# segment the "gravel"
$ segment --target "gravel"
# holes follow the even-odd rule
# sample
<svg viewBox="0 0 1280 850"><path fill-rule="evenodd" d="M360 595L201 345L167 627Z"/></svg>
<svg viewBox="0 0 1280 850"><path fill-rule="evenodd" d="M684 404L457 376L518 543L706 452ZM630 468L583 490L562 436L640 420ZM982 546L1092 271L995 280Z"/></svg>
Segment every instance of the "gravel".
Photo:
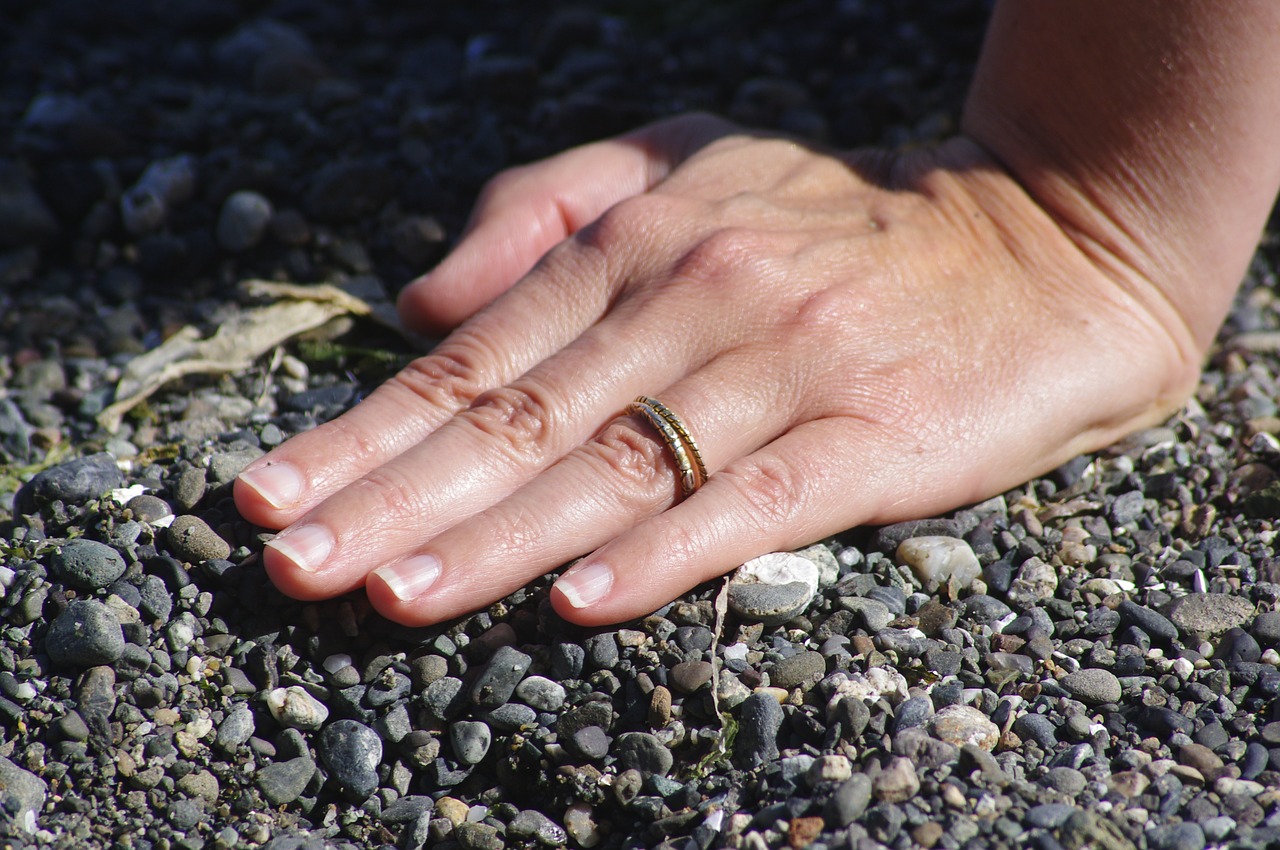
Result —
<svg viewBox="0 0 1280 850"><path fill-rule="evenodd" d="M555 617L543 578L482 611L429 629L407 629L378 618L359 593L326 602L293 602L273 589L260 568L265 533L240 519L229 496L234 475L272 446L346 410L412 357L415 349L373 324L345 322L279 348L249 369L166 385L109 433L96 422L130 363L187 324L204 332L236 322L255 302L234 284L247 278L332 282L388 308L399 286L437 261L464 225L471 200L494 171L690 107L844 146L926 144L952 131L983 27L984 3L600 4L546 12L535 4L114 4L49 3L0 5L6 73L0 86L0 376L0 832L13 847L248 848L751 848L1260 848L1280 845L1280 562L1273 547L1280 513L1280 304L1273 294L1280 243L1269 229L1192 402L1166 422L984 502L938 517L846 532L795 553L775 553L734 577L722 619L718 580L631 624L582 630Z"/></svg>

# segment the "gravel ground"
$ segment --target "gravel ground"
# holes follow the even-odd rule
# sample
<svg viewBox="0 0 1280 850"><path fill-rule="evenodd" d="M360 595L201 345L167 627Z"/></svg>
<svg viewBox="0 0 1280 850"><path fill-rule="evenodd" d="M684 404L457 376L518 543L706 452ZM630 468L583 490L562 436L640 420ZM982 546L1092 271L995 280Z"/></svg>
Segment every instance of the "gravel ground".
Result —
<svg viewBox="0 0 1280 850"><path fill-rule="evenodd" d="M0 815L6 846L165 848L671 847L1156 849L1280 846L1280 564L1273 547L1280 507L1274 239L1264 243L1195 398L1175 419L978 506L918 523L853 531L792 555L781 554L621 628L587 632L559 621L546 603L546 580L451 625L413 631L379 619L359 595L320 604L294 603L272 590L257 564L263 533L237 518L228 491L236 472L267 448L344 410L413 354L406 342L369 323L346 320L267 352L249 369L171 384L128 413L115 433L99 425L125 367L187 324L206 332L239 320L254 306L239 280L330 281L377 303L442 254L482 181L500 167L695 107L845 145L921 143L951 132L982 30L980 2L607 3L549 12L527 3L280 2L13 2L0 4L0 505Z"/></svg>

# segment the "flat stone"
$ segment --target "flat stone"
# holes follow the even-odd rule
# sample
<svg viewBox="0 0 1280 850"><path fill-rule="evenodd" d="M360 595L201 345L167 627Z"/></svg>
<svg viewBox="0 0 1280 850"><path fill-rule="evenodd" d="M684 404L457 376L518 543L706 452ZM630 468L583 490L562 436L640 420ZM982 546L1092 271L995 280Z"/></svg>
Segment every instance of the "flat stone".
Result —
<svg viewBox="0 0 1280 850"><path fill-rule="evenodd" d="M799 688L806 690L814 685L826 675L826 660L819 652L807 650L778 661L769 671L770 682L773 686L788 689Z"/></svg>
<svg viewBox="0 0 1280 850"><path fill-rule="evenodd" d="M478 764L488 752L492 741L492 733L487 724L479 721L456 721L449 726L449 735L455 756L464 764Z"/></svg>
<svg viewBox="0 0 1280 850"><path fill-rule="evenodd" d="M837 602L841 607L854 613L868 632L873 635L888 627L894 616L885 604L881 601L865 597L840 597Z"/></svg>
<svg viewBox="0 0 1280 850"><path fill-rule="evenodd" d="M674 758L670 750L653 734L642 732L629 732L618 736L615 740L613 749L620 765L625 769L635 769L646 775L657 775L664 776L669 773L674 764Z"/></svg>
<svg viewBox="0 0 1280 850"><path fill-rule="evenodd" d="M299 756L290 760L268 764L257 771L256 778L257 784L267 801L274 807L294 802L303 793L315 772L315 765L308 756Z"/></svg>
<svg viewBox="0 0 1280 850"><path fill-rule="evenodd" d="M866 810L872 798L872 780L862 772L853 775L839 786L827 804L827 812L837 826L847 827L859 818Z"/></svg>
<svg viewBox="0 0 1280 850"><path fill-rule="evenodd" d="M932 592L944 585L949 585L956 589L966 588L982 574L981 566L969 543L956 537L932 535L908 538L898 545L896 552L897 560L910 568L928 592Z"/></svg>
<svg viewBox="0 0 1280 850"><path fill-rule="evenodd" d="M1140 629L1154 640L1165 642L1176 640L1178 636L1178 628L1165 616L1151 609L1126 599L1119 604L1116 609L1125 624L1134 626Z"/></svg>
<svg viewBox="0 0 1280 850"><path fill-rule="evenodd" d="M515 689L514 696L522 702L538 711L553 712L558 712L564 705L566 693L564 687L558 683L542 676L528 676L519 683Z"/></svg>
<svg viewBox="0 0 1280 850"><path fill-rule="evenodd" d="M1254 606L1248 599L1231 594L1213 593L1192 593L1174 600L1165 607L1164 612L1170 620L1183 634L1204 639L1211 639L1248 622L1254 615Z"/></svg>
<svg viewBox="0 0 1280 850"><path fill-rule="evenodd" d="M493 708L508 702L532 662L531 657L510 646L502 646L497 649L478 674L469 693L471 702L479 707Z"/></svg>
<svg viewBox="0 0 1280 850"><path fill-rule="evenodd" d="M1122 687L1117 677L1110 671L1098 668L1087 668L1071 673L1059 680L1058 684L1074 697L1088 704L1118 703L1122 695Z"/></svg>
<svg viewBox="0 0 1280 850"><path fill-rule="evenodd" d="M814 599L819 583L819 569L812 560L790 552L775 552L760 556L745 563L735 572L729 586L729 607L741 620L779 626L802 613Z"/></svg>
<svg viewBox="0 0 1280 850"><path fill-rule="evenodd" d="M108 453L104 452L69 461L49 468L37 474L19 490L15 500L19 513L34 513L39 506L60 500L67 504L81 504L123 486L123 477L117 465L115 457Z"/></svg>
<svg viewBox="0 0 1280 850"><path fill-rule="evenodd" d="M5 757L0 757L0 806L5 814L13 818L13 823L29 835L37 830L37 813L43 809L48 791L47 785L44 780Z"/></svg>

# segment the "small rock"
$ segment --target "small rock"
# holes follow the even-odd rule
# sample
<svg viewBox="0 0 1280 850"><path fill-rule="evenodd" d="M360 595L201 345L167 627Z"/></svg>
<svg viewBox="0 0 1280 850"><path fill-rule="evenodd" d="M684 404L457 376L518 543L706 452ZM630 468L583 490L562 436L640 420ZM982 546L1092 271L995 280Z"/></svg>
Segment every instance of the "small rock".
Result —
<svg viewBox="0 0 1280 850"><path fill-rule="evenodd" d="M1185 635L1211 640L1233 628L1241 627L1253 617L1254 605L1247 599L1237 595L1217 593L1192 593L1174 600L1166 607L1164 612L1172 623Z"/></svg>
<svg viewBox="0 0 1280 850"><path fill-rule="evenodd" d="M1058 682L1069 694L1088 704L1118 703L1122 695L1122 687L1117 677L1109 671L1097 668L1087 668L1068 674Z"/></svg>
<svg viewBox="0 0 1280 850"><path fill-rule="evenodd" d="M540 812L532 809L525 809L517 813L507 825L507 834L518 839L533 839L543 846L552 847L563 846L569 838L565 829Z"/></svg>
<svg viewBox="0 0 1280 850"><path fill-rule="evenodd" d="M670 750L653 734L642 732L628 732L617 737L613 749L619 763L625 769L635 769L646 775L666 776L674 766L674 758Z"/></svg>
<svg viewBox="0 0 1280 850"><path fill-rule="evenodd" d="M1126 599L1117 606L1116 610L1121 616L1122 622L1140 629L1153 639L1164 642L1174 641L1178 638L1178 628L1168 618L1153 610Z"/></svg>
<svg viewBox="0 0 1280 850"><path fill-rule="evenodd" d="M327 222L344 222L374 216L394 194L398 186L396 175L389 169L378 164L353 161L334 161L322 167L312 175L310 187L305 198L306 213L314 219Z"/></svg>
<svg viewBox="0 0 1280 850"><path fill-rule="evenodd" d="M318 748L321 759L329 769L331 776L352 800L358 802L365 800L377 789L379 783L377 769L382 759L383 748L380 736L372 729L356 720L340 719L326 726L321 736Z"/></svg>
<svg viewBox="0 0 1280 850"><path fill-rule="evenodd" d="M670 683L676 691L683 694L692 694L707 685L711 680L713 673L713 667L710 662L698 660L700 661L686 661L675 664L670 671Z"/></svg>
<svg viewBox="0 0 1280 850"><path fill-rule="evenodd" d="M819 652L807 650L778 661L769 671L770 683L774 686L790 690L796 688L807 690L826 675L826 660Z"/></svg>
<svg viewBox="0 0 1280 850"><path fill-rule="evenodd" d="M778 758L777 736L784 718L782 707L770 693L756 692L746 699L739 708L739 729L734 748L734 758L744 770Z"/></svg>
<svg viewBox="0 0 1280 850"><path fill-rule="evenodd" d="M909 759L901 757L893 757L883 770L872 779L872 793L878 799L887 803L903 802L912 798L919 792L920 784L914 765Z"/></svg>
<svg viewBox="0 0 1280 850"><path fill-rule="evenodd" d="M776 552L763 555L742 564L734 574L729 585L729 607L739 617L746 621L774 625L785 623L802 613L814 599L819 583L819 569L812 560L790 552Z"/></svg>
<svg viewBox="0 0 1280 850"><path fill-rule="evenodd" d="M1206 846L1206 837L1202 826L1195 822L1185 822L1177 824L1158 825L1145 833L1148 849L1153 850L1203 850Z"/></svg>
<svg viewBox="0 0 1280 850"><path fill-rule="evenodd" d="M935 714L929 724L932 734L939 739L957 746L971 744L989 752L994 749L999 740L1000 730L982 711L971 706L961 705L951 705L943 708Z"/></svg>
<svg viewBox="0 0 1280 850"><path fill-rule="evenodd" d="M231 546L217 534L205 521L193 515L186 515L176 518L167 530L167 540L171 551L183 560L192 563L198 563L210 560L225 559L231 554Z"/></svg>
<svg viewBox="0 0 1280 850"><path fill-rule="evenodd" d="M291 686L286 688L277 688L269 692L266 699L268 708L273 717L283 726L310 731L319 730L328 717L329 712L326 706L300 686Z"/></svg>
<svg viewBox="0 0 1280 850"><path fill-rule="evenodd" d="M83 538L77 538L64 543L53 556L51 565L55 574L74 587L84 590L95 590L109 586L123 575L126 569L125 561L115 549L100 542Z"/></svg>
<svg viewBox="0 0 1280 850"><path fill-rule="evenodd" d="M602 836L595 821L591 807L585 803L576 803L571 805L566 809L564 817L564 824L567 834L579 846L588 850L600 844Z"/></svg>
<svg viewBox="0 0 1280 850"><path fill-rule="evenodd" d="M121 624L107 606L94 600L77 600L70 603L51 623L46 638L46 650L54 664L83 667L114 664L124 652L125 643Z"/></svg>
<svg viewBox="0 0 1280 850"><path fill-rule="evenodd" d="M224 202L220 211L216 227L216 234L219 244L226 250L233 253L243 252L258 244L265 233L274 213L270 200L256 192L243 190L232 193Z"/></svg>
<svg viewBox="0 0 1280 850"><path fill-rule="evenodd" d="M476 678L470 691L470 699L473 704L482 707L494 708L508 701L519 684L532 661L531 657L510 646L503 646L498 648Z"/></svg>
<svg viewBox="0 0 1280 850"><path fill-rule="evenodd" d="M81 504L123 486L124 481L115 459L111 454L103 452L66 462L40 472L20 489L16 497L16 504L20 513L34 513L40 505L61 501L67 504Z"/></svg>
<svg viewBox="0 0 1280 850"><path fill-rule="evenodd" d="M840 606L852 612L859 617L867 631L873 635L888 627L894 616L884 603L874 599L863 597L840 597L838 601Z"/></svg>
<svg viewBox="0 0 1280 850"><path fill-rule="evenodd" d="M268 764L257 771L256 777L257 785L270 805L279 806L294 802L303 793L315 772L315 765L308 756L299 756L287 761Z"/></svg>
<svg viewBox="0 0 1280 850"><path fill-rule="evenodd" d="M1040 558L1034 556L1027 559L1019 568L1006 597L1010 603L1024 609L1032 608L1040 602L1053 596L1058 586L1057 572L1053 566Z"/></svg>
<svg viewBox="0 0 1280 850"><path fill-rule="evenodd" d="M910 567L928 593L948 584L958 589L967 587L981 575L981 565L969 544L961 539L945 536L920 536L904 540L897 548L896 556L898 561Z"/></svg>
<svg viewBox="0 0 1280 850"><path fill-rule="evenodd" d="M26 770L7 758L0 756L0 807L6 815L13 818L12 822L29 835L37 830L37 813L43 809L48 791L45 781L33 773Z"/></svg>
<svg viewBox="0 0 1280 850"><path fill-rule="evenodd" d="M604 758L608 754L610 741L604 730L598 726L587 726L575 731L567 741L567 745L574 751L586 759L592 760Z"/></svg>
<svg viewBox="0 0 1280 850"><path fill-rule="evenodd" d="M167 502L156 496L144 493L132 498L126 503L126 507L133 515L136 520L151 524L173 515L173 509Z"/></svg>
<svg viewBox="0 0 1280 850"><path fill-rule="evenodd" d="M21 168L9 160L0 160L0 248L10 248L41 243L58 232L57 221L40 196L32 186Z"/></svg>
<svg viewBox="0 0 1280 850"><path fill-rule="evenodd" d="M233 754L253 736L255 729L255 724L253 713L246 703L240 703L228 713L223 721L218 727L215 739L215 743L220 749L229 754Z"/></svg>
<svg viewBox="0 0 1280 850"><path fill-rule="evenodd" d="M852 765L845 755L829 754L818 757L807 771L806 778L810 786L814 787L827 782L843 782L851 778L852 772Z"/></svg>
<svg viewBox="0 0 1280 850"><path fill-rule="evenodd" d="M474 765L481 762L489 750L493 735L487 724L479 721L455 721L449 728L450 739L455 756L464 764Z"/></svg>
<svg viewBox="0 0 1280 850"><path fill-rule="evenodd" d="M838 787L828 803L827 808L829 815L838 827L847 827L860 817L866 811L872 796L872 780L863 773L853 775Z"/></svg>
<svg viewBox="0 0 1280 850"><path fill-rule="evenodd" d="M563 707L566 695L564 687L558 683L541 676L529 676L520 682L515 689L514 693L515 697L527 705L540 711L549 712L557 712Z"/></svg>

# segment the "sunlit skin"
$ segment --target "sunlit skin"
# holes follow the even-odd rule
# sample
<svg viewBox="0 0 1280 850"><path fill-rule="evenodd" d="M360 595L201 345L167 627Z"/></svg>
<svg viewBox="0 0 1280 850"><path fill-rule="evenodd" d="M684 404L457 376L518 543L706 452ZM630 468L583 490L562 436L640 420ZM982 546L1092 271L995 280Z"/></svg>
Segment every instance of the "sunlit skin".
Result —
<svg viewBox="0 0 1280 850"><path fill-rule="evenodd" d="M443 264L405 289L398 305L407 326L432 331L457 327L442 343L341 418L294 438L251 466L236 484L236 504L249 521L284 530L264 551L264 566L280 590L299 599L324 599L364 586L374 608L399 623L428 625L484 606L579 556L587 556L558 579L550 599L563 618L593 626L640 616L758 554L802 545L850 527L926 516L992 495L1172 413L1185 399L1246 266L1280 183L1280 8L1272 3L1004 3L997 7L958 137L925 152L830 151L697 115L678 118L497 175L481 195L466 233ZM683 501L676 463L659 434L624 408L639 394L657 397L680 416L701 450L711 478Z"/></svg>

